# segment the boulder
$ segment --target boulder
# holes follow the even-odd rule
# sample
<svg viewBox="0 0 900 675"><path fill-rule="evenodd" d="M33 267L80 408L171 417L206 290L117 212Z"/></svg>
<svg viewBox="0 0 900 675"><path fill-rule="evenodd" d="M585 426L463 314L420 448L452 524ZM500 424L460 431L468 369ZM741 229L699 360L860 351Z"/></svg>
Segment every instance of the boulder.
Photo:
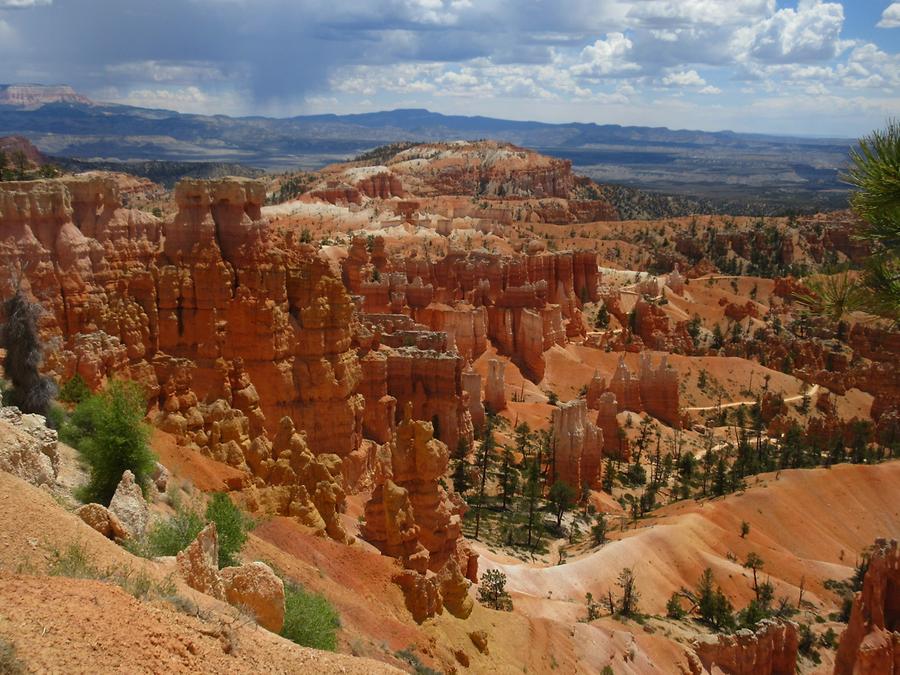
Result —
<svg viewBox="0 0 900 675"><path fill-rule="evenodd" d="M139 538L145 533L149 520L149 507L143 496L141 488L135 481L135 476L130 470L126 470L109 505L109 511L116 516L130 536Z"/></svg>
<svg viewBox="0 0 900 675"><path fill-rule="evenodd" d="M285 601L284 584L267 564L256 561L236 567L225 567L220 572L226 599L232 605L245 609L254 615L258 624L275 633L280 633L284 623Z"/></svg>
<svg viewBox="0 0 900 675"><path fill-rule="evenodd" d="M218 570L218 544L216 527L215 523L210 523L201 531L193 542L176 556L178 573L191 588L225 601L225 591L223 582Z"/></svg>
<svg viewBox="0 0 900 675"><path fill-rule="evenodd" d="M128 538L128 532L116 515L100 504L94 503L89 503L78 508L75 513L87 524L107 538L118 540L123 540Z"/></svg>
<svg viewBox="0 0 900 675"><path fill-rule="evenodd" d="M468 633L470 639L479 652L486 655L489 654L488 641L488 636L486 630L477 630Z"/></svg>

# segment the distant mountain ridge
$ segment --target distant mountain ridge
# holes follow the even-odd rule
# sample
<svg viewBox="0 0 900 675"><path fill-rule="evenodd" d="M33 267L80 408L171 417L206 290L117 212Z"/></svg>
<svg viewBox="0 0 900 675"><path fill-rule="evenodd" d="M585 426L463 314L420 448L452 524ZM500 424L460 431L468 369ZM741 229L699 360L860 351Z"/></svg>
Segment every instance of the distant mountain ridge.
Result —
<svg viewBox="0 0 900 675"><path fill-rule="evenodd" d="M770 136L726 131L713 132L589 123L558 124L441 114L423 109L408 109L344 115L324 114L285 118L210 116L93 102L66 86L2 85L0 89L0 135L27 136L45 155L107 161L192 161L237 163L270 170L315 169L332 162L343 160L384 144L403 141L421 142L489 138L508 142L572 161L576 170L601 182L715 200L758 204L760 213L845 207L846 188L839 180L839 172L846 163L851 140Z"/></svg>

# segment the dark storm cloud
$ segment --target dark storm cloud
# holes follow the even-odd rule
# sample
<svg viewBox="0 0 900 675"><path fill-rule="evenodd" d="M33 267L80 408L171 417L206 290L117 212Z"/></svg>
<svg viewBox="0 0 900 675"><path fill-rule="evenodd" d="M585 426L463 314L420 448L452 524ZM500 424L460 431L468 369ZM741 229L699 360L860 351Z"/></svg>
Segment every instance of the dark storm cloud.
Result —
<svg viewBox="0 0 900 675"><path fill-rule="evenodd" d="M51 5L45 0L0 0L6 6L33 5L30 11L7 12L6 22L15 34L19 45L14 59L0 63L0 82L42 78L71 84L86 91L163 81L164 72L190 73L190 64L212 64L213 68L194 70L195 84L202 87L223 77L233 86L260 100L289 96L295 98L325 85L333 69L354 64L379 65L407 62L460 62L493 55L498 63L548 63L550 56L546 40L566 45L572 29L583 33L601 19L604 2L581 0L520 2L516 0L390 0L386 2L327 2L323 0L156 0L147 3L128 0L57 0ZM142 74L140 66L148 61L161 67Z"/></svg>

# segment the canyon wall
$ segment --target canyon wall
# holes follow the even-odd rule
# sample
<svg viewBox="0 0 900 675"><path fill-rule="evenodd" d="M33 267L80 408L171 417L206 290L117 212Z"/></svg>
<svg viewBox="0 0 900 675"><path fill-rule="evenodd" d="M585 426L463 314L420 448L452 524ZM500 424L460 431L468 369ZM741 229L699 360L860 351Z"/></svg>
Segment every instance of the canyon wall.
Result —
<svg viewBox="0 0 900 675"><path fill-rule="evenodd" d="M50 181L6 182L0 186L0 291L7 296L18 284L46 310L39 327L51 347L47 363L62 381L79 372L95 388L114 375L143 383L150 404L158 406L161 425L183 443L257 475L270 453L268 437L278 434L285 416L303 431L312 456L333 455L337 461L358 449L362 436L363 397L355 392L362 373L351 346L352 299L311 247L276 238L259 214L265 195L262 184L238 178L180 182L174 192L178 210L171 222L122 208L114 181L93 175ZM340 463L328 460L332 478L339 481Z"/></svg>

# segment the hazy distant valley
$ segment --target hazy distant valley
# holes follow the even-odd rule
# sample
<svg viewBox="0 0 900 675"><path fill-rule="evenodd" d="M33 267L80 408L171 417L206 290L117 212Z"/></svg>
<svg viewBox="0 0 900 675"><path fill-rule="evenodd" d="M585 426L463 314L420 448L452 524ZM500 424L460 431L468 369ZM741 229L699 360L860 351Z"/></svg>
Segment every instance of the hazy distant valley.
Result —
<svg viewBox="0 0 900 675"><path fill-rule="evenodd" d="M676 131L664 128L585 124L554 124L444 115L413 109L351 115L320 115L285 118L204 116L126 106L89 103L82 97L61 97L55 91L48 102L0 100L0 135L21 135L30 139L43 153L55 157L99 161L98 168L115 168L110 162L166 161L224 163L274 171L313 169L344 160L386 143L490 138L510 142L571 161L576 172L605 183L706 200L689 205L685 210L771 215L796 211L807 212L846 207L846 188L838 179L853 140L782 137L728 132ZM169 167L174 180L186 174L184 167ZM142 174L160 181L159 165L153 174Z"/></svg>

